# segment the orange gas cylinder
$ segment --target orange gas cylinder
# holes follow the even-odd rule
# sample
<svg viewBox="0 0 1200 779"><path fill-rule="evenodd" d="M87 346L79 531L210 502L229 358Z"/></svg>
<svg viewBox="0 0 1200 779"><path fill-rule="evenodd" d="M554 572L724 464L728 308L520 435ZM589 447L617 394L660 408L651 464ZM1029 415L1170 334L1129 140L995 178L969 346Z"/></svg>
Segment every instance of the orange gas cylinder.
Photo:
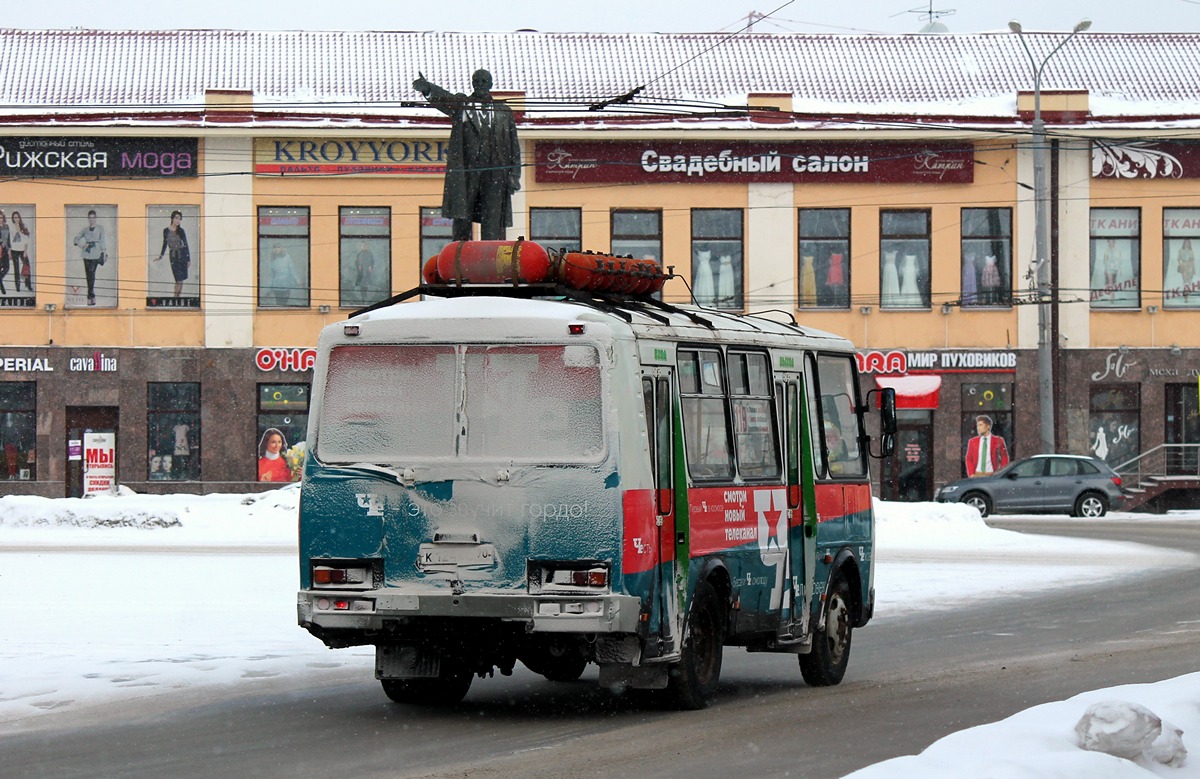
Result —
<svg viewBox="0 0 1200 779"><path fill-rule="evenodd" d="M437 268L439 256L435 255L426 260L422 269L422 279L425 284L437 284L441 283Z"/></svg>
<svg viewBox="0 0 1200 779"><path fill-rule="evenodd" d="M563 252L559 257L557 272L559 280L565 285L576 289L594 291L598 289L599 278L602 268L602 255L579 252Z"/></svg>
<svg viewBox="0 0 1200 779"><path fill-rule="evenodd" d="M551 263L547 252L540 244L529 241L458 241L447 244L438 256L436 266L437 275L445 283L472 283L487 284L512 283L515 278L522 283L541 283L549 280Z"/></svg>

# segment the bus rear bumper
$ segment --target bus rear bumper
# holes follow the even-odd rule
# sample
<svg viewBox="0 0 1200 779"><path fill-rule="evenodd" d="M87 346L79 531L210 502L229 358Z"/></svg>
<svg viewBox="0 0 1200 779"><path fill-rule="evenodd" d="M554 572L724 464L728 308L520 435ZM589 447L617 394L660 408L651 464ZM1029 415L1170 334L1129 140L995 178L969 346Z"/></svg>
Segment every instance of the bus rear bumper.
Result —
<svg viewBox="0 0 1200 779"><path fill-rule="evenodd" d="M634 596L611 594L592 596L533 596L526 594L467 593L459 594L436 592L418 594L383 589L358 591L301 590L298 595L298 620L301 625L330 630L382 630L388 621L403 618L449 618L494 619L529 622L531 632L554 633L634 633L638 629L641 611L640 600Z"/></svg>

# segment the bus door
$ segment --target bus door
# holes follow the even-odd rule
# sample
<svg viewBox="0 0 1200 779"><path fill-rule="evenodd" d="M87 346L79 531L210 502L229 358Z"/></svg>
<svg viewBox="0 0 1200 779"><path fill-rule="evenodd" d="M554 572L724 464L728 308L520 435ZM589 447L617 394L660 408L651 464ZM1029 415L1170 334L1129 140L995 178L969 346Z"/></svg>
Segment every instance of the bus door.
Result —
<svg viewBox="0 0 1200 779"><path fill-rule="evenodd" d="M800 376L783 376L777 384L777 403L778 417L782 422L787 501L788 535L788 562L789 580L782 608L779 632L779 639L798 639L807 635L812 591L812 578L815 567L816 535L816 513L804 510L804 484L812 485L811 458L807 468L802 454L804 418L803 387Z"/></svg>
<svg viewBox="0 0 1200 779"><path fill-rule="evenodd" d="M674 411L672 369L667 367L646 367L643 371L643 389L653 468L656 535L654 552L656 563L652 586L651 633L658 633L661 641L661 655L670 655L679 652L677 638L681 631L680 593L676 591L676 509L676 429ZM686 496L686 484L682 492Z"/></svg>

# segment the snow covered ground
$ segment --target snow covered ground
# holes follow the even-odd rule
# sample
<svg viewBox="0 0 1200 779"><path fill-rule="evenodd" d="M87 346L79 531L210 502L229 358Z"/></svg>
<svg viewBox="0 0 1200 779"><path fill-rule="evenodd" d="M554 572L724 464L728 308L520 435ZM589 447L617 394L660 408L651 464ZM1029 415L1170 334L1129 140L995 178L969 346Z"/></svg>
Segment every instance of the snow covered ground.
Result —
<svg viewBox="0 0 1200 779"><path fill-rule="evenodd" d="M80 500L9 496L0 499L0 668L0 731L50 712L78 710L97 702L138 699L211 685L240 684L298 674L317 679L323 670L358 666L367 678L373 673L373 649L329 650L295 624L297 490L294 486L255 495L164 496L128 495ZM863 778L923 776L1092 777L1165 776L1200 779L1200 677L1199 673L1155 684L1098 691L1024 711L1004 721L953 734L918 755L878 764L855 775ZM962 607L963 603L1131 574L1150 566L1200 566L1194 555L1144 547L1132 555L1128 544L1026 535L987 527L973 510L959 505L878 503L877 621L893 620L916 611ZM1182 732L1181 745L1190 746L1194 756L1181 767L1166 766L1138 753L1133 760L1081 749L1074 727L1090 704L1108 699L1140 704ZM1102 730L1125 729L1144 739L1153 723L1134 708L1120 707L1090 721ZM1113 521L1154 522L1148 515L1115 514ZM1200 520L1200 511L1171 514L1170 519Z"/></svg>

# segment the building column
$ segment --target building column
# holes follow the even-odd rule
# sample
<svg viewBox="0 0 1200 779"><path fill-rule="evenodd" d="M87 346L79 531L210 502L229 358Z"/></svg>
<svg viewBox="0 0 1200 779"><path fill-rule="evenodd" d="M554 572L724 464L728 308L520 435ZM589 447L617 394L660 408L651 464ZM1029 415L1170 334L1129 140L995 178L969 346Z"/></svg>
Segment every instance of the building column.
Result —
<svg viewBox="0 0 1200 779"><path fill-rule="evenodd" d="M791 313L796 308L796 284L797 218L793 184L751 183L748 187L747 205L746 254L744 261L746 308L749 313L771 309L782 309Z"/></svg>
<svg viewBox="0 0 1200 779"><path fill-rule="evenodd" d="M254 267L257 235L253 196L253 142L251 137L220 137L209 135L203 139L204 171L202 294L206 347L249 347L253 345L254 314L257 297Z"/></svg>

